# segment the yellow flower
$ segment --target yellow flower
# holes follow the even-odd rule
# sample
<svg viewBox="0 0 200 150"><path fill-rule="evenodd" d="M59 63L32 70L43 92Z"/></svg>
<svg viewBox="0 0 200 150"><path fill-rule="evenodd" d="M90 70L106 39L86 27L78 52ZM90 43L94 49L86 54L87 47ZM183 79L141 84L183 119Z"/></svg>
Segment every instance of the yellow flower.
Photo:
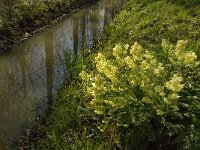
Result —
<svg viewBox="0 0 200 150"><path fill-rule="evenodd" d="M164 50L167 50L169 46L167 43L166 39L162 39L162 46Z"/></svg>
<svg viewBox="0 0 200 150"><path fill-rule="evenodd" d="M200 61L198 61L195 63L195 67L199 66L200 65Z"/></svg>
<svg viewBox="0 0 200 150"><path fill-rule="evenodd" d="M99 53L98 54L96 58L95 56L95 60L96 62L100 62L105 60L105 56L103 54Z"/></svg>
<svg viewBox="0 0 200 150"><path fill-rule="evenodd" d="M171 80L167 82L166 81L165 87L169 89L170 90L175 91L173 92L178 92L182 90L184 86L182 83L181 85L181 83L183 79L183 78L179 76L176 74L174 74Z"/></svg>
<svg viewBox="0 0 200 150"><path fill-rule="evenodd" d="M184 57L183 63L186 65L191 64L192 64L197 57L197 55L193 52L189 52L185 54Z"/></svg>
<svg viewBox="0 0 200 150"><path fill-rule="evenodd" d="M171 93L173 94L169 95L169 98L173 100L177 100L181 97L176 93Z"/></svg>
<svg viewBox="0 0 200 150"><path fill-rule="evenodd" d="M98 126L97 128L102 132L106 131L105 130L105 129Z"/></svg>
<svg viewBox="0 0 200 150"><path fill-rule="evenodd" d="M145 59L153 60L154 57L153 56L149 51L145 51L144 58L145 56Z"/></svg>
<svg viewBox="0 0 200 150"><path fill-rule="evenodd" d="M89 81L91 77L92 76L88 74L84 71L83 71L78 75L83 79L81 80Z"/></svg>
<svg viewBox="0 0 200 150"><path fill-rule="evenodd" d="M160 74L160 70L158 68L154 70L154 73L155 75L159 75Z"/></svg>
<svg viewBox="0 0 200 150"><path fill-rule="evenodd" d="M163 97L167 94L164 93L164 87L159 85L155 87L155 91L157 92L159 96Z"/></svg>
<svg viewBox="0 0 200 150"><path fill-rule="evenodd" d="M162 63L159 63L158 69L157 67L154 71L154 74L158 76L161 76L162 72L163 74L164 68L163 66L162 68Z"/></svg>
<svg viewBox="0 0 200 150"><path fill-rule="evenodd" d="M126 128L130 127L129 126L129 124L124 124L123 126Z"/></svg>
<svg viewBox="0 0 200 150"><path fill-rule="evenodd" d="M124 59L125 54L126 54L129 47L129 45L128 44L124 45L123 44L123 48L120 44L117 44L113 49L113 55L116 59L116 60L119 64L123 64L124 62L123 57Z"/></svg>
<svg viewBox="0 0 200 150"><path fill-rule="evenodd" d="M143 72L142 73L146 72L146 70L150 68L150 66L148 62L144 60L141 62L140 69L141 67L141 71L145 71Z"/></svg>
<svg viewBox="0 0 200 150"><path fill-rule="evenodd" d="M132 58L129 56L127 56L124 60L126 64L127 64L129 68L134 69L135 67L135 65Z"/></svg>
<svg viewBox="0 0 200 150"><path fill-rule="evenodd" d="M188 41L186 40L180 40L177 42L176 49L178 51L183 51L187 45L188 43Z"/></svg>
<svg viewBox="0 0 200 150"><path fill-rule="evenodd" d="M103 115L103 111L95 110L94 111L95 113L99 115Z"/></svg>
<svg viewBox="0 0 200 150"><path fill-rule="evenodd" d="M99 72L105 74L108 78L112 80L112 82L116 82L118 81L116 77L117 69L117 67L112 64L108 59L108 62L105 58L105 56L100 53L99 53L97 57L95 57L96 63L96 67Z"/></svg>
<svg viewBox="0 0 200 150"><path fill-rule="evenodd" d="M145 85L143 80L142 79L140 87L143 88Z"/></svg>
<svg viewBox="0 0 200 150"><path fill-rule="evenodd" d="M165 103L169 105L170 104L171 104L170 100L169 99L165 97L164 100Z"/></svg>
<svg viewBox="0 0 200 150"><path fill-rule="evenodd" d="M141 52L142 48L136 41L132 47L131 46L130 54L137 54Z"/></svg>
<svg viewBox="0 0 200 150"><path fill-rule="evenodd" d="M108 100L104 100L105 103L111 105L113 108L115 105L116 104L112 101Z"/></svg>
<svg viewBox="0 0 200 150"><path fill-rule="evenodd" d="M127 45L124 45L125 50L128 50L129 46L129 44L125 44Z"/></svg>
<svg viewBox="0 0 200 150"><path fill-rule="evenodd" d="M155 91L159 93L163 91L163 87L159 85L158 85L156 86L155 87Z"/></svg>
<svg viewBox="0 0 200 150"><path fill-rule="evenodd" d="M157 61L155 59L152 59L151 58L150 63L152 66L157 65Z"/></svg>
<svg viewBox="0 0 200 150"><path fill-rule="evenodd" d="M160 96L164 97L166 94L164 92L160 92L159 95Z"/></svg>
<svg viewBox="0 0 200 150"><path fill-rule="evenodd" d="M160 116L164 115L164 112L163 111L158 109L156 112L158 113L156 114Z"/></svg>
<svg viewBox="0 0 200 150"><path fill-rule="evenodd" d="M118 43L113 49L113 56L114 56L119 59L120 59L120 56L122 52L122 48Z"/></svg>
<svg viewBox="0 0 200 150"><path fill-rule="evenodd" d="M130 83L131 85L135 86L136 84L134 80L131 80Z"/></svg>
<svg viewBox="0 0 200 150"><path fill-rule="evenodd" d="M96 88L97 87L95 82L93 83L92 84L93 88Z"/></svg>

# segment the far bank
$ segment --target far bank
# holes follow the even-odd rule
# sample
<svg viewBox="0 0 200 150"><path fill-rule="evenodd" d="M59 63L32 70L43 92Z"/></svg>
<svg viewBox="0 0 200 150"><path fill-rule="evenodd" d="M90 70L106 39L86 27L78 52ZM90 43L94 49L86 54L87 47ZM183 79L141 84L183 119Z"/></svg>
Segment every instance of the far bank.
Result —
<svg viewBox="0 0 200 150"><path fill-rule="evenodd" d="M33 1L27 1L19 0L21 1L14 0L10 0L8 1L2 1L1 5L0 24L0 53L7 53L11 48L14 44L19 44L26 39L31 36L35 33L54 23L73 12L78 10L97 1L98 0L69 0L71 1L65 0L43 1L39 0Z"/></svg>

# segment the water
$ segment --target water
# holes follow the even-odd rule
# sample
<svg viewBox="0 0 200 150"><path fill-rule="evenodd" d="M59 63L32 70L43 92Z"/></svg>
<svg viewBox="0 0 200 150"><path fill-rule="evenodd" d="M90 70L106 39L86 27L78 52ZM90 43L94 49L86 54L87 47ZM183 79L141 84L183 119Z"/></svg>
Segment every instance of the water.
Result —
<svg viewBox="0 0 200 150"><path fill-rule="evenodd" d="M106 24L111 21L115 13L121 8L122 0L101 0L91 6L69 16L62 21L47 29L46 30L35 35L21 45L15 46L8 55L0 56L0 142L0 148L6 143L11 146L15 139L21 132L23 126L28 123L33 114L38 111L38 108L47 101L47 99L55 95L62 82L65 77L67 68L66 69L65 54L68 53L79 53L85 47L90 47L95 39L99 36Z"/></svg>

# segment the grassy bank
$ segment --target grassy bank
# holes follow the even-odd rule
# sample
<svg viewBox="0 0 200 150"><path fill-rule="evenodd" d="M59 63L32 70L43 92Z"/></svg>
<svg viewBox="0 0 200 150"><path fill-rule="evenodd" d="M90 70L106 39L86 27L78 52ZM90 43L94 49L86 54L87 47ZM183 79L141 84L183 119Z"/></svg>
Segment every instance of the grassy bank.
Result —
<svg viewBox="0 0 200 150"><path fill-rule="evenodd" d="M57 21L59 17L64 16L78 9L94 2L96 0L54 0L52 1L32 1L28 2L24 1L19 1L11 5L1 8L0 19L0 52L3 53L8 52L12 45L14 44L18 44L32 34L36 32L42 28Z"/></svg>
<svg viewBox="0 0 200 150"><path fill-rule="evenodd" d="M200 54L199 41L200 23L200 3L196 0L191 1L181 0L175 2L171 0L128 0L120 14L115 19L110 26L105 29L104 35L97 46L93 49L93 53L84 54L81 61L75 60L70 71L73 75L73 80L66 81L66 85L60 90L59 101L54 105L52 114L48 121L46 128L46 136L38 141L32 146L38 149L125 149L147 150L156 149L162 150L175 149L200 149L200 112L200 68L198 62ZM86 71L81 73L81 78L79 74L81 70Z"/></svg>

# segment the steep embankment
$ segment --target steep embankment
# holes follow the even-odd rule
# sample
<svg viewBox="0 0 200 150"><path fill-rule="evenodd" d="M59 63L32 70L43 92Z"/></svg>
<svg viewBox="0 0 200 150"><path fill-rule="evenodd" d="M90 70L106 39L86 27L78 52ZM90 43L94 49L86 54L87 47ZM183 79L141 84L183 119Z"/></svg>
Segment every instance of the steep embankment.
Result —
<svg viewBox="0 0 200 150"><path fill-rule="evenodd" d="M63 87L60 93L60 99L53 109L53 113L49 121L49 125L46 130L47 134L46 139L41 140L36 147L42 147L48 149L69 149L73 148L80 149L167 149L199 149L199 133L200 117L199 111L200 97L199 85L200 80L199 67L194 51L199 57L200 11L200 7L199 2L194 0L189 2L181 0L175 2L171 0L145 0L141 1L133 0L128 0L123 9L110 26L106 28L104 35L97 46L93 50L99 54L87 54L87 60L82 61L75 63L73 75L77 76L68 87ZM81 73L83 81L78 77L79 72L84 62L86 72ZM179 41L175 47L176 42L182 39L186 41Z"/></svg>
<svg viewBox="0 0 200 150"><path fill-rule="evenodd" d="M103 43L102 45L107 48L108 52L116 43L123 43L132 44L136 41L142 45L147 48L158 50L160 47L161 40L164 39L170 40L172 43L176 43L179 39L187 39L197 44L198 47L200 32L200 20L199 1L193 2L191 1L186 2L190 4L184 4L182 0L174 2L175 1L163 1L149 0L145 0L141 2L133 0L129 0L125 8L115 20L111 26L107 28L105 32L105 36L102 41Z"/></svg>

